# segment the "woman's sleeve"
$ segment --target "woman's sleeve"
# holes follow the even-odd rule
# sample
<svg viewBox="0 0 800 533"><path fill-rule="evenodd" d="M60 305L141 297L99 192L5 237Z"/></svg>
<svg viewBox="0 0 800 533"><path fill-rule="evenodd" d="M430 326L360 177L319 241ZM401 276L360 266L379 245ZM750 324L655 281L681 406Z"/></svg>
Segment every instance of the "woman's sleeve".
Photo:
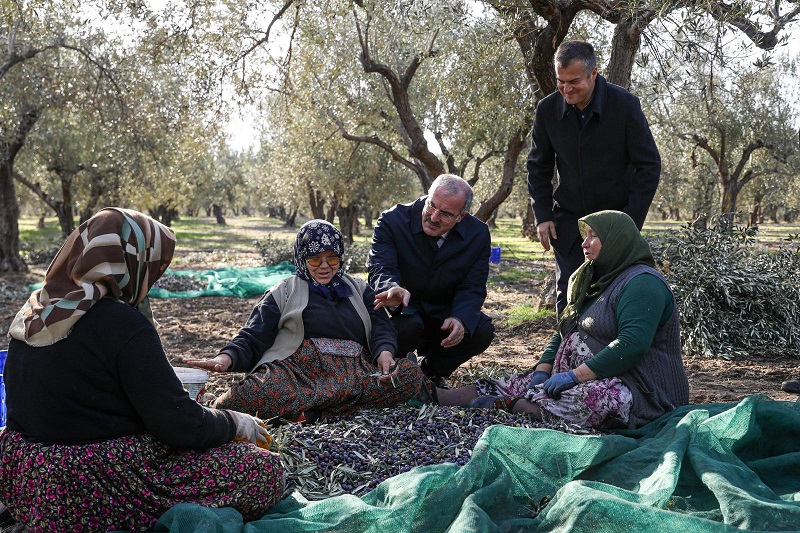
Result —
<svg viewBox="0 0 800 533"><path fill-rule="evenodd" d="M237 334L232 341L221 349L220 353L224 352L230 354L232 358L232 364L228 371L235 372L249 372L261 357L265 351L273 345L278 333L278 324L281 317L281 313L271 293L267 292L254 307L246 324Z"/></svg>
<svg viewBox="0 0 800 533"><path fill-rule="evenodd" d="M618 335L608 346L597 353L586 364L600 379L617 376L631 369L648 353L657 329L667 321L673 312L674 300L669 289L662 280L652 274L639 274L629 281L620 293L617 302L616 311Z"/></svg>
<svg viewBox="0 0 800 533"><path fill-rule="evenodd" d="M561 343L562 339L560 332L556 331L553 335L536 365L543 364L553 364L559 347Z"/></svg>
<svg viewBox="0 0 800 533"><path fill-rule="evenodd" d="M370 353L374 362L383 351L388 351L397 357L397 338L395 328L386 310L382 308L374 310L375 291L368 285L362 294L364 303L369 314L372 326L370 337Z"/></svg>
<svg viewBox="0 0 800 533"><path fill-rule="evenodd" d="M234 439L236 430L234 422L224 411L203 407L190 398L170 365L158 335L151 324L139 329L120 350L117 359L120 384L136 412L143 422L148 433L171 447L180 448L202 449L219 446Z"/></svg>

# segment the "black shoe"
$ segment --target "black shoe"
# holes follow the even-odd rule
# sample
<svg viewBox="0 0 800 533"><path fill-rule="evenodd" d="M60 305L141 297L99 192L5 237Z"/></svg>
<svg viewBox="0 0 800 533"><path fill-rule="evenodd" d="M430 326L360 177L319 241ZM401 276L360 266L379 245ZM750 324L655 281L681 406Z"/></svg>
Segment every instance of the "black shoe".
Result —
<svg viewBox="0 0 800 533"><path fill-rule="evenodd" d="M322 413L315 409L306 409L303 414L303 418L304 418L303 422L307 424L311 424L315 423L322 418Z"/></svg>
<svg viewBox="0 0 800 533"><path fill-rule="evenodd" d="M430 381L438 388L441 389L449 389L448 385L444 378L435 374L429 376Z"/></svg>
<svg viewBox="0 0 800 533"><path fill-rule="evenodd" d="M800 394L800 379L794 380L786 381L782 383L781 388L783 391L791 393Z"/></svg>
<svg viewBox="0 0 800 533"><path fill-rule="evenodd" d="M425 357L420 364L414 352L408 352L407 358L412 361L419 364L421 370L429 379L435 387L442 389L449 389L449 387L444 378L443 378L432 371L427 363L427 359Z"/></svg>

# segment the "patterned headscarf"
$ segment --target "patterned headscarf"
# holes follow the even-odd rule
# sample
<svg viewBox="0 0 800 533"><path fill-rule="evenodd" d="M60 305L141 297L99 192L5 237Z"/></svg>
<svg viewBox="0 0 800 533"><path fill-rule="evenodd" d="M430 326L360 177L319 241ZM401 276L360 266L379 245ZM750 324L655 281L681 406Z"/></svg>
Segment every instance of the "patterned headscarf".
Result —
<svg viewBox="0 0 800 533"><path fill-rule="evenodd" d="M572 327L572 319L576 318L585 300L598 296L611 284L622 271L635 264L643 264L654 267L655 263L648 243L641 235L633 220L626 214L620 211L604 210L579 218L580 231L585 235L587 225L597 234L601 243L600 251L594 260L584 262L570 277L567 292L567 305L559 322L563 334L566 330L561 326L568 324L567 330Z"/></svg>
<svg viewBox="0 0 800 533"><path fill-rule="evenodd" d="M342 234L336 227L324 220L316 219L307 222L298 230L295 242L294 261L297 271L297 275L308 283L311 291L321 295L327 299L335 301L349 296L351 292L347 284L343 281L344 267L343 257L344 253L344 243ZM330 282L326 285L319 284L309 272L305 260L311 256L316 255L327 250L331 250L342 259L338 270Z"/></svg>
<svg viewBox="0 0 800 533"><path fill-rule="evenodd" d="M176 238L172 230L153 219L137 211L106 207L72 232L51 263L46 273L43 288L34 291L13 320L9 335L32 346L43 346L52 344L67 337L78 320L99 300L106 297L135 307L152 321L152 315L147 298L148 291L166 269L173 256Z"/></svg>

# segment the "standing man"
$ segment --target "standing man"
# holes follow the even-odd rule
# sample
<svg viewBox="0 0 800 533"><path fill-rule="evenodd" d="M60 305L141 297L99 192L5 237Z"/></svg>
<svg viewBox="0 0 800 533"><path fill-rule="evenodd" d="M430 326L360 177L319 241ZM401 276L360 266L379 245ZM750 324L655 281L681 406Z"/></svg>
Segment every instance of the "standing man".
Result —
<svg viewBox="0 0 800 533"><path fill-rule="evenodd" d="M556 262L557 294L556 308L559 315L566 306L568 278L584 261L581 245L582 240L577 221L581 217L600 210L618 210L627 213L641 230L659 182L661 167L660 156L638 98L619 86L614 85L598 74L594 50L591 44L579 41L565 41L557 49L554 60L558 90L540 101L537 107L532 132L532 147L527 160L528 187L532 200L539 240L546 251L553 247ZM554 168L558 172L557 188L553 186Z"/></svg>
<svg viewBox="0 0 800 533"><path fill-rule="evenodd" d="M369 283L376 293L375 308L386 308L390 313L398 335L398 356L416 350L423 357L422 369L438 388L447 388L444 380L460 365L486 349L494 338L494 328L489 317L480 311L486 296L491 239L487 225L468 213L473 197L472 187L458 175L442 174L432 184L427 195L409 204L399 204L380 215L375 228L368 261Z"/></svg>

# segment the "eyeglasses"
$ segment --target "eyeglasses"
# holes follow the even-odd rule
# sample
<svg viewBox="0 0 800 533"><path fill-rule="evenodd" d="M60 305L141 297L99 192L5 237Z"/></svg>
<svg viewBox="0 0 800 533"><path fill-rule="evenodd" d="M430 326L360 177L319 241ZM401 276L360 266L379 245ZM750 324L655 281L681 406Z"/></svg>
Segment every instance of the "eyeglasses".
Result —
<svg viewBox="0 0 800 533"><path fill-rule="evenodd" d="M333 256L321 257L311 257L306 259L306 261L309 266L318 267L324 262L329 266L332 267L338 266L341 262L341 257L334 255Z"/></svg>
<svg viewBox="0 0 800 533"><path fill-rule="evenodd" d="M425 202L424 206L426 211L433 213L438 213L441 218L448 221L456 218L461 214L455 214L445 211L443 211L435 207L429 197Z"/></svg>

